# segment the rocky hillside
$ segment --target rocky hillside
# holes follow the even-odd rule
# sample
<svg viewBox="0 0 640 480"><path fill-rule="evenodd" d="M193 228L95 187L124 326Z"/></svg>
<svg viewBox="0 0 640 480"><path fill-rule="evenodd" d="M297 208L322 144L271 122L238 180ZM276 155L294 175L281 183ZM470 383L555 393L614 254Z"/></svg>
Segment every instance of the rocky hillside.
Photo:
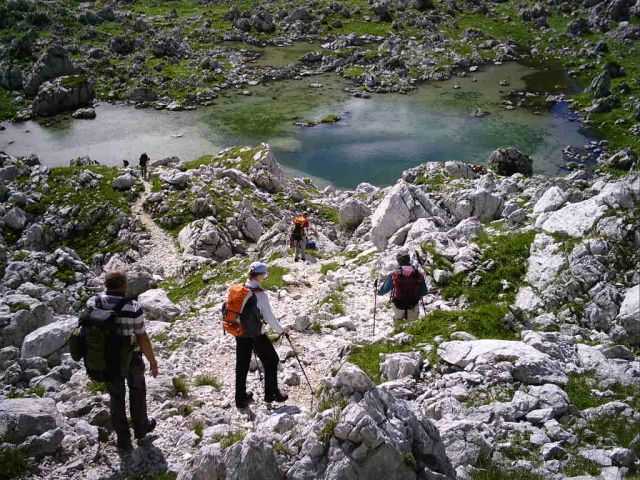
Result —
<svg viewBox="0 0 640 480"><path fill-rule="evenodd" d="M40 165L38 159L1 156L0 225L2 229L0 303L0 478L290 479L343 478L497 479L638 478L640 447L640 306L639 249L640 173L617 175L597 170L578 170L565 177L502 175L457 162L427 163L405 172L395 185L382 189L363 183L352 192L318 187L308 179L286 177L267 145L232 148L188 163L171 157L154 163L150 182L141 183L137 171L106 168L81 157L69 167L53 169ZM147 378L150 413L160 421L154 436L129 455L119 456L113 444L104 385L89 381L81 365L70 359L64 343L85 300L99 289L104 271L124 267L131 277L130 292L142 304L161 366L158 379ZM233 408L234 342L219 326L219 308L230 282L242 279L250 260L266 260L272 267L267 284L276 314L296 331L291 339L313 386L312 396L289 345L283 338L275 343L282 362L280 376L291 399L274 410L258 399L249 416ZM374 334L374 282L392 268L401 249L423 258L430 291L420 321L394 324L387 299L379 298ZM310 208L320 247L305 263L294 263L287 242L291 218L300 207ZM492 165L500 173L527 163L518 152L502 150L494 154ZM249 388L261 397L260 364L253 361Z"/></svg>

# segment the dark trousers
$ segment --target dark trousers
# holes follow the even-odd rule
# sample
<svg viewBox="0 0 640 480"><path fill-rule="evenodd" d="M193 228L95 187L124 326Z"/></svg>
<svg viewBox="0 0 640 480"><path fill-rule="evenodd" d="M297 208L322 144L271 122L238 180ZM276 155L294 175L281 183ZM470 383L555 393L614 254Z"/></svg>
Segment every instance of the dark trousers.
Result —
<svg viewBox="0 0 640 480"><path fill-rule="evenodd" d="M264 366L265 374L265 396L269 396L278 392L277 370L279 359L277 354L269 338L264 334L254 338L236 337L237 352L236 359L236 390L235 397L237 402L243 402L246 398L246 381L250 366L252 352L254 351Z"/></svg>
<svg viewBox="0 0 640 480"><path fill-rule="evenodd" d="M148 426L148 422L146 398L146 386L144 374L145 366L140 353L136 353L133 357L129 373L126 378L120 378L113 380L107 382L107 387L110 398L110 409L112 424L118 436L129 436L129 425L127 420L125 399L126 391L125 382L129 389L130 412L135 436L139 438L143 437Z"/></svg>

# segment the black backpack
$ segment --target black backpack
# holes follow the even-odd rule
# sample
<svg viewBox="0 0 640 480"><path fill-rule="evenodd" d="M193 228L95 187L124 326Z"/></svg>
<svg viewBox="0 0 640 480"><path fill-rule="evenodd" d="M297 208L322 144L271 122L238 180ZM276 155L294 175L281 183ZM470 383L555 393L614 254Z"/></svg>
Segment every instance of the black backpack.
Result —
<svg viewBox="0 0 640 480"><path fill-rule="evenodd" d="M119 334L116 321L123 307L127 304L129 300L122 298L112 310L108 318L103 321L96 321L91 319L91 313L94 307L87 307L80 313L78 327L72 332L69 338L69 347L72 358L77 361L83 359L88 376L94 381L103 382L127 376L129 371L134 349L133 336L123 336ZM101 309L102 303L101 297L96 296L96 307Z"/></svg>
<svg viewBox="0 0 640 480"><path fill-rule="evenodd" d="M420 288L423 281L423 276L417 269L413 268L411 274L407 276L402 273L402 268L401 268L393 272L392 277L393 285L392 300L397 309L404 310L412 309L420 302Z"/></svg>

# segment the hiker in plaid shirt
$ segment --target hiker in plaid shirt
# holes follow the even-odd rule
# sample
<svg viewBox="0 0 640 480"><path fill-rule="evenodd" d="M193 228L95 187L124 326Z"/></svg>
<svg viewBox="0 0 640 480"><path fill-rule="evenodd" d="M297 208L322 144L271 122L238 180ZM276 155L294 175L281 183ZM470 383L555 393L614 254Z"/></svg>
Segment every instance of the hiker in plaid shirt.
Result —
<svg viewBox="0 0 640 480"><path fill-rule="evenodd" d="M106 274L105 279L106 292L95 296L88 300L87 306L91 308L91 320L98 322L106 320L114 309L119 305L116 322L116 327L119 335L134 338L136 344L130 367L129 375L125 378L117 378L107 382L107 389L110 396L110 410L113 427L117 435L117 447L129 451L132 447L129 426L127 419L125 402L126 390L125 382L129 389L130 410L132 422L136 439L140 441L156 427L156 420L148 418L146 400L145 366L141 356L144 355L149 363L152 376L156 377L158 373L158 367L149 337L145 330L143 311L139 304L134 300L125 300L127 285L127 278L124 272L114 271Z"/></svg>

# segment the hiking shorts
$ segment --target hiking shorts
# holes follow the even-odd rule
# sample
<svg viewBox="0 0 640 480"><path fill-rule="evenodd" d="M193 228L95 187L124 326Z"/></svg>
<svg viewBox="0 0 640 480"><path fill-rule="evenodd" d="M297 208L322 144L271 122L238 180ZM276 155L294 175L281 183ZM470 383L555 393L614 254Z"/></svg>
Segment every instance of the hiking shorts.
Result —
<svg viewBox="0 0 640 480"><path fill-rule="evenodd" d="M393 306L394 320L406 320L413 321L419 319L419 304L414 307L414 308L406 310L406 318L405 315L405 310L398 309L397 307Z"/></svg>

